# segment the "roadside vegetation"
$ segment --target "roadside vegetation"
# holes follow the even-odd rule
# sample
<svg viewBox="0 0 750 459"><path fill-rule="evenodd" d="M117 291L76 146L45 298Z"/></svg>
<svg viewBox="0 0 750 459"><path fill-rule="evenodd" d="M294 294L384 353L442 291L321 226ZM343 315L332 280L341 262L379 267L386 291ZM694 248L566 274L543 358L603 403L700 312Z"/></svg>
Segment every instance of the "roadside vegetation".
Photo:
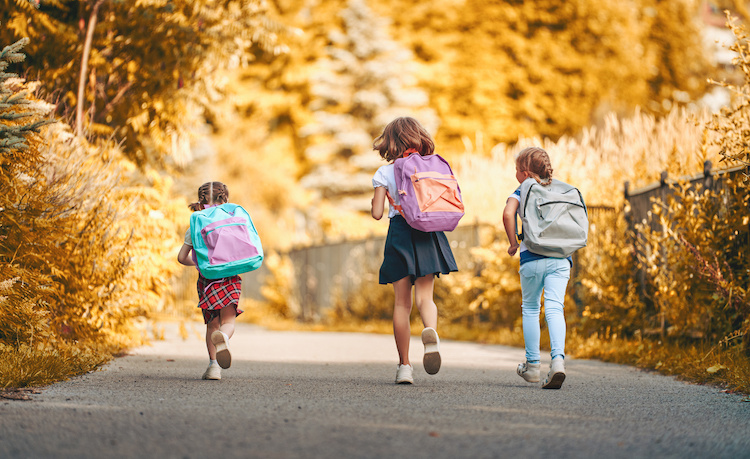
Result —
<svg viewBox="0 0 750 459"><path fill-rule="evenodd" d="M436 290L443 338L522 345L517 259L509 258L500 219L505 199L515 188L512 155L532 143L550 152L556 176L579 186L590 204L615 210L592 213L591 244L578 253L567 306L570 356L621 362L749 393L750 211L747 175L737 174L719 190L690 189L675 181L671 200L653 203L651 218L665 231L627 221L623 182L633 189L658 181L663 170L673 178L699 173L708 159L717 168L748 165L750 70L746 30L733 24L737 65L717 70L704 55L693 20L702 3L689 0L595 2L588 0L554 0L533 8L522 2L461 7L449 0L421 4L405 0L337 0L314 5L285 1L246 1L40 2L0 0L0 389L40 386L94 369L118 354L149 339L147 322L158 316L177 316L173 277L183 271L174 260L188 219L187 204L202 181L218 179L228 184L233 199L250 210L268 249L269 279L262 291L266 301L250 305L242 318L269 326L391 332L392 289L367 282L355 297L341 298L319 324L298 324L291 265L283 253L292 246L385 232L368 217L371 174L379 164L369 142L394 113L418 113L435 131L438 144L459 174L470 220L479 219L487 229L483 245L472 251L474 269L441 278ZM697 100L717 84L731 91L733 104L715 115L699 110ZM708 77L729 82L710 85Z"/></svg>

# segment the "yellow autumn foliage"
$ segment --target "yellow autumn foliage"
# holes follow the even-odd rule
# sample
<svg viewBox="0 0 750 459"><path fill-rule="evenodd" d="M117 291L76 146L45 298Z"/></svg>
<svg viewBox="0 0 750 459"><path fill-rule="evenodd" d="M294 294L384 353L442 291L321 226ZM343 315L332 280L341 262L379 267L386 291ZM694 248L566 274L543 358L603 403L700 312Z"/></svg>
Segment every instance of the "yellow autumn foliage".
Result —
<svg viewBox="0 0 750 459"><path fill-rule="evenodd" d="M175 222L186 218L185 201L170 198L170 182L155 174L144 174L132 167L115 145L103 143L94 145L72 135L68 126L61 122L45 121L51 106L31 96L34 85L6 75L0 83L4 96L15 103L0 109L0 126L11 140L0 145L0 254L0 387L38 385L92 369L125 347L141 343L145 335L139 327L140 320L160 308L167 308L164 299L169 297L169 277L177 268L171 260L180 242Z"/></svg>

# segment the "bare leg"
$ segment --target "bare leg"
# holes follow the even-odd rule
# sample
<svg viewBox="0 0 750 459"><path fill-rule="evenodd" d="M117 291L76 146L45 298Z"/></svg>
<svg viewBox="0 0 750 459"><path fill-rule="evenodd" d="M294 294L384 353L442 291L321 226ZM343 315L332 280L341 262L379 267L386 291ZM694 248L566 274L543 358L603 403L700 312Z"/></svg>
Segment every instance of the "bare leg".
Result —
<svg viewBox="0 0 750 459"><path fill-rule="evenodd" d="M210 360L216 360L216 349L214 345L211 340L211 335L214 331L219 330L220 326L220 318L215 318L207 324L206 339L206 343L209 356Z"/></svg>
<svg viewBox="0 0 750 459"><path fill-rule="evenodd" d="M415 284L415 288L416 304L423 322L424 327L437 328L438 311L433 299L434 275L430 274L416 279Z"/></svg>
<svg viewBox="0 0 750 459"><path fill-rule="evenodd" d="M425 346L423 360L424 369L429 374L435 374L439 371L441 364L441 358L439 350L439 338L436 331L438 314L437 308L433 299L434 275L430 274L416 279L415 284L415 293L417 306L425 328L422 332L422 341Z"/></svg>
<svg viewBox="0 0 750 459"><path fill-rule="evenodd" d="M411 281L410 277L405 277L393 283L395 297L395 301L393 317L393 323L394 335L399 356L399 363L405 365L410 364L409 358L410 328L410 315L412 306L411 289Z"/></svg>
<svg viewBox="0 0 750 459"><path fill-rule="evenodd" d="M232 337L235 330L235 321L237 314L236 307L225 307L220 310L220 314L221 324L219 329L230 338Z"/></svg>

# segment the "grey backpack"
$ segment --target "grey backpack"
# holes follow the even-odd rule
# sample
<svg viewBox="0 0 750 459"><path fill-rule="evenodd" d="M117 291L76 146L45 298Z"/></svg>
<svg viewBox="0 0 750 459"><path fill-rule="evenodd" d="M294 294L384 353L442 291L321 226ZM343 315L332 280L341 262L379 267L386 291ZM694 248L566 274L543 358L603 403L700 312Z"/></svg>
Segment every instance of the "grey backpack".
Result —
<svg viewBox="0 0 750 459"><path fill-rule="evenodd" d="M522 232L518 237L532 253L549 257L562 258L568 257L577 250L587 245L588 228L589 224L588 220L587 209L580 191L576 188L553 178L550 185L542 186L533 178L528 178L521 185L520 190L521 196L519 209L522 225Z"/></svg>

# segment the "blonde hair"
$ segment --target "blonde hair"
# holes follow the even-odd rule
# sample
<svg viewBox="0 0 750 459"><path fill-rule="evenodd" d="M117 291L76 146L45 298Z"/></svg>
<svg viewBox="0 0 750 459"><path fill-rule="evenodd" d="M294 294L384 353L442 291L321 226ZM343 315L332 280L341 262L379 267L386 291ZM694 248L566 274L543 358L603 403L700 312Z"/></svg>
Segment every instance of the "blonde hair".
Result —
<svg viewBox="0 0 750 459"><path fill-rule="evenodd" d="M373 141L373 150L378 150L381 157L390 162L402 156L407 150L412 149L416 150L422 156L433 154L434 150L434 142L427 130L415 119L410 117L399 117L390 122L384 129L382 134Z"/></svg>
<svg viewBox="0 0 750 459"><path fill-rule="evenodd" d="M537 181L540 185L548 185L551 183L553 170L548 154L544 149L537 147L528 147L519 152L516 158L516 165L519 171L526 172Z"/></svg>
<svg viewBox="0 0 750 459"><path fill-rule="evenodd" d="M206 206L214 204L220 204L227 203L229 198L228 188L221 182L206 182L198 188L198 202L192 203L187 207L194 211L203 210Z"/></svg>

